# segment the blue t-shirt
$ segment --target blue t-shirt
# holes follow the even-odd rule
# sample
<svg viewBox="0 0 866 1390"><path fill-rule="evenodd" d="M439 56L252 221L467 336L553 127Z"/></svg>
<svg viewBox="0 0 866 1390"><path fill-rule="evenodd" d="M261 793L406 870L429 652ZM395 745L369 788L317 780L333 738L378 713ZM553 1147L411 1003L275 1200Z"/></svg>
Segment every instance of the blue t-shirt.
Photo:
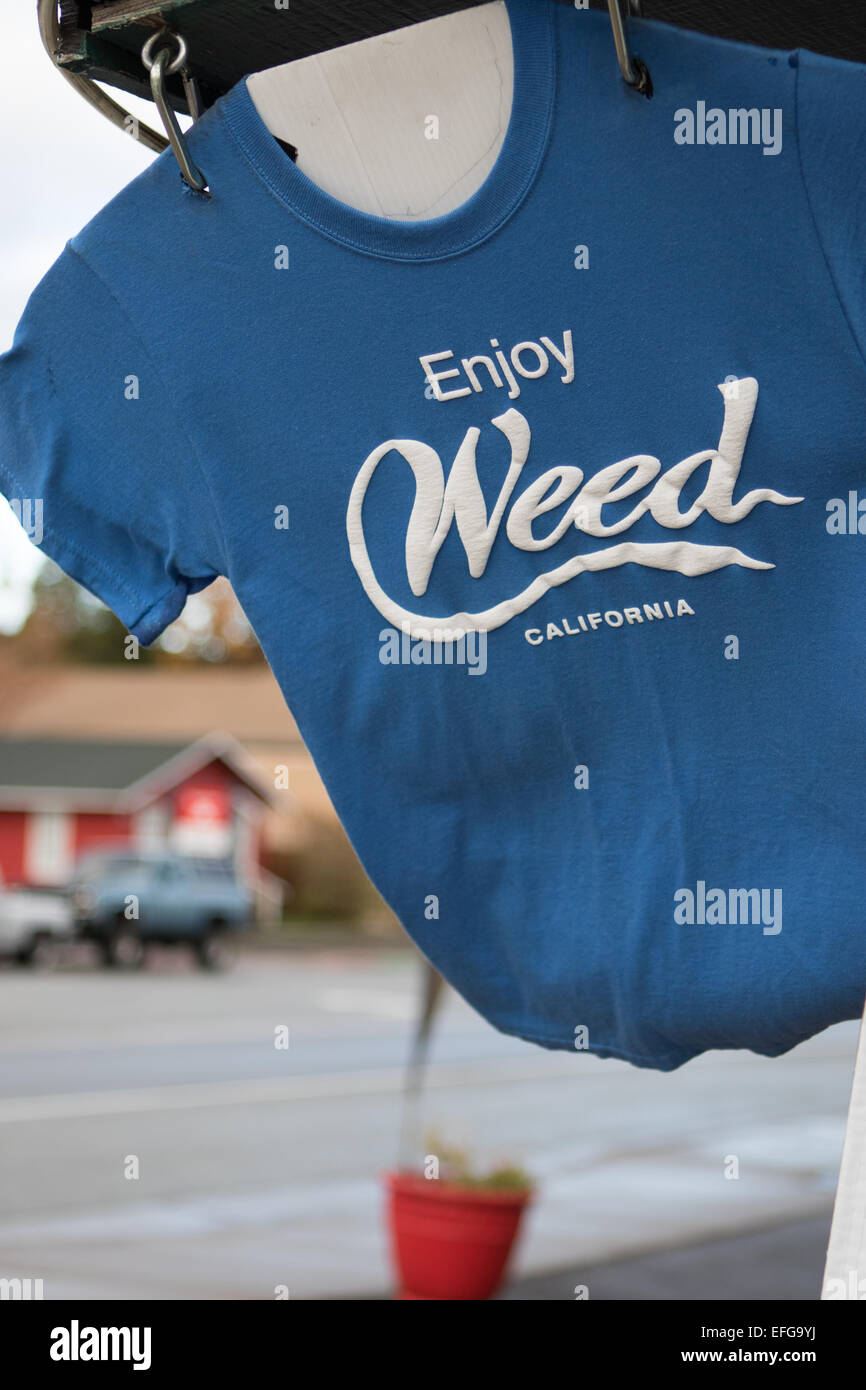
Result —
<svg viewBox="0 0 866 1390"><path fill-rule="evenodd" d="M607 16L544 0L507 0L515 55L514 106L501 154L478 192L451 214L411 224L359 213L314 186L265 128L242 81L205 114L190 135L191 152L211 184L209 201L186 188L168 151L72 239L30 299L11 351L0 361L0 484L10 500L44 499L44 549L149 644L181 611L187 596L226 574L251 621L363 865L421 949L493 1025L532 1041L670 1070L705 1049L743 1047L774 1056L831 1023L860 1014L866 983L866 259L866 68L805 53L772 52L635 21L631 36L656 86L650 101L620 81ZM439 138L461 139L444 111Z"/></svg>

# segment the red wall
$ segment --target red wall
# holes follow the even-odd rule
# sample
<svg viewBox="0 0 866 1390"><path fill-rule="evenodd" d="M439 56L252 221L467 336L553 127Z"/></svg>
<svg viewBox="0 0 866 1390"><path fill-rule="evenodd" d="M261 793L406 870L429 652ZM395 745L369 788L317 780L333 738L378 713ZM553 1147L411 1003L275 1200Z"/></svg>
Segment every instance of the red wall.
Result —
<svg viewBox="0 0 866 1390"><path fill-rule="evenodd" d="M73 834L73 853L76 861L86 851L92 848L99 848L108 844L124 844L130 841L132 830L132 821L128 814L78 812L76 815Z"/></svg>
<svg viewBox="0 0 866 1390"><path fill-rule="evenodd" d="M108 844L127 843L131 834L131 820L130 815L80 812L73 814L73 853L76 860L86 850ZM25 867L25 848L28 812L2 810L0 814L0 871L3 881L9 885L26 882Z"/></svg>
<svg viewBox="0 0 866 1390"><path fill-rule="evenodd" d="M175 794L179 791L186 788L207 789L217 788L230 790L237 784L237 780L230 770L217 761L208 764L183 781L178 787L174 789Z"/></svg>
<svg viewBox="0 0 866 1390"><path fill-rule="evenodd" d="M70 812L73 818L73 853L75 861L88 850L111 844L125 844L130 841L133 831L133 817L127 814L80 812ZM27 810L0 810L0 872L6 884L25 883L24 871ZM237 779L221 763L211 763L197 772L181 785L186 787L231 789Z"/></svg>
<svg viewBox="0 0 866 1390"><path fill-rule="evenodd" d="M0 814L0 872L4 881L8 884L22 882L24 875L24 856L26 812L2 810Z"/></svg>

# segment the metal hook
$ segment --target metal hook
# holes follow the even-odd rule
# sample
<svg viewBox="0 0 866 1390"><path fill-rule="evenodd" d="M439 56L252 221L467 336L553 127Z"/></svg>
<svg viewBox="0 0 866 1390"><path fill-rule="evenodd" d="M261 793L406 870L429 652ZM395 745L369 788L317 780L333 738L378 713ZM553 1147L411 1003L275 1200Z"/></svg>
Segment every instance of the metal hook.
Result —
<svg viewBox="0 0 866 1390"><path fill-rule="evenodd" d="M619 0L607 0L618 62L625 82L637 91L650 98L653 93L653 83L648 69L641 59L631 54Z"/></svg>
<svg viewBox="0 0 866 1390"><path fill-rule="evenodd" d="M162 29L150 37L143 46L141 57L143 65L149 71L152 96L164 124L169 142L179 165L183 179L191 189L210 198L207 179L190 158L184 135L166 96L165 79L167 75L181 71L190 111L194 119L199 107L197 91L186 67L187 45L183 37L167 29ZM177 55L169 62L169 48L166 42L177 45Z"/></svg>

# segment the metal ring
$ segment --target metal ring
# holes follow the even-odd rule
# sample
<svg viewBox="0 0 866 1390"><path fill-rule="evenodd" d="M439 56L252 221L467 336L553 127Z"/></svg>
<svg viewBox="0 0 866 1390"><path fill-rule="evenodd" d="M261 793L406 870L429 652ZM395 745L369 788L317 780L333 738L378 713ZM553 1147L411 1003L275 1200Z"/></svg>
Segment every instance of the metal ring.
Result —
<svg viewBox="0 0 866 1390"><path fill-rule="evenodd" d="M156 59L153 51L155 46L166 40L173 41L177 46L178 51L176 57L165 69L166 75L172 75L185 66L188 51L185 39L180 35L168 29L161 29L152 35L145 43L142 49L141 58L143 64L147 70L151 70Z"/></svg>
<svg viewBox="0 0 866 1390"><path fill-rule="evenodd" d="M617 58L625 82L639 92L648 97L652 96L653 89L651 77L648 68L639 58L633 58L630 50L619 0L607 0Z"/></svg>

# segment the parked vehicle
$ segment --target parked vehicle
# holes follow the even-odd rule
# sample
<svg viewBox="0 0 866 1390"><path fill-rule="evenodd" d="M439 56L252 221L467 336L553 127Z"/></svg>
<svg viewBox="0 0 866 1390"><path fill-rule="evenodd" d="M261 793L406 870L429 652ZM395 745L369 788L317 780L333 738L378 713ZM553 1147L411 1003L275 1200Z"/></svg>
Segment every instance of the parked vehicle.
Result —
<svg viewBox="0 0 866 1390"><path fill-rule="evenodd" d="M107 965L134 969L141 965L148 943L190 945L202 968L223 969L233 957L236 933L249 925L253 915L252 899L232 873L231 866L218 861L197 860L167 853L138 853L123 849L90 853L80 860L69 888L79 936L96 942Z"/></svg>
<svg viewBox="0 0 866 1390"><path fill-rule="evenodd" d="M21 964L37 967L47 968L56 964L64 942L71 940L74 934L74 916L70 905L63 895L24 887L5 887L0 878L0 956L13 959Z"/></svg>

